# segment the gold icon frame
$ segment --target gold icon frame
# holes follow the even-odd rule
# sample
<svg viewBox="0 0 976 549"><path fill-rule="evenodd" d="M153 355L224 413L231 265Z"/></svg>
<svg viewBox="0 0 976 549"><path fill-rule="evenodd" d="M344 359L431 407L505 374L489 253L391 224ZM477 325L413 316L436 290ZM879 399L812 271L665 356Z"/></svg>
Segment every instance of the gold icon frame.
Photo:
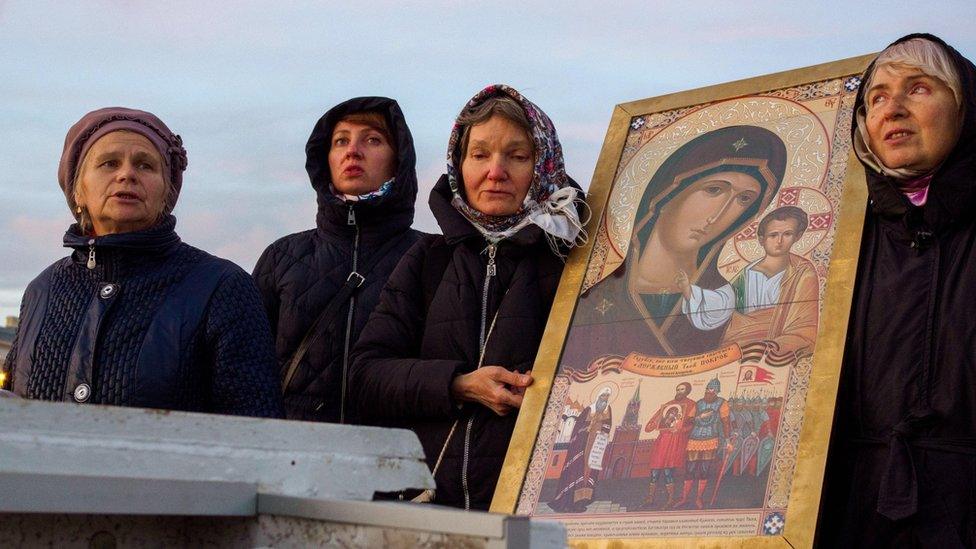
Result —
<svg viewBox="0 0 976 549"><path fill-rule="evenodd" d="M570 539L575 547L596 548L615 547L808 547L813 545L834 407L852 297L867 196L864 172L848 144L848 159L821 311L820 322L789 499L785 529L778 535L728 537L630 538ZM593 214L587 226L588 235L596 235L620 166L632 120L637 117L801 86L812 83L861 75L876 53L819 65L621 104L615 107L589 190L588 202ZM492 512L515 513L569 329L593 250L594 237L587 244L573 251L567 262L533 368L534 384L527 390L490 508Z"/></svg>

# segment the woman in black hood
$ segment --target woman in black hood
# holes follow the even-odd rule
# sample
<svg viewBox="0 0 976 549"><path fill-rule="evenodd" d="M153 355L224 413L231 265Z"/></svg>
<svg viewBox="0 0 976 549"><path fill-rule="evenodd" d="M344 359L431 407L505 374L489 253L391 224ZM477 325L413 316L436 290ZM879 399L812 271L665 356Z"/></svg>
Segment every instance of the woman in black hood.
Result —
<svg viewBox="0 0 976 549"><path fill-rule="evenodd" d="M867 213L825 481L817 543L824 547L968 547L976 543L976 324L971 320L976 294L976 117L976 67L958 52L933 35L917 34L902 38L884 50L866 71L856 102L852 134L855 149L867 173L870 206Z"/></svg>
<svg viewBox="0 0 976 549"><path fill-rule="evenodd" d="M274 332L287 418L345 423L350 421L347 405L349 353L377 302L379 293L401 256L422 234L411 229L417 188L415 167L416 159L412 137L396 100L380 97L359 97L343 102L326 112L315 125L306 146L306 168L318 199L317 228L286 236L267 247L253 271Z"/></svg>

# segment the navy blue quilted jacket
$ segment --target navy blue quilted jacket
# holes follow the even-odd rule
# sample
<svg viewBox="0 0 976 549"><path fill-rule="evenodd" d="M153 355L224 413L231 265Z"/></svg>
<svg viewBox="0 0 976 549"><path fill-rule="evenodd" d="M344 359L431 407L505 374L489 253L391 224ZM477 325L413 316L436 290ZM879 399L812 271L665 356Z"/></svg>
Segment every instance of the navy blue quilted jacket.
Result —
<svg viewBox="0 0 976 549"><path fill-rule="evenodd" d="M254 273L274 333L280 375L283 380L292 357L313 324L354 270L371 261L374 254L390 240L394 244L365 276L365 282L340 309L330 331L325 331L313 341L283 395L287 418L331 422L350 422L349 407L344 404L348 393L348 355L378 301L380 292L400 258L422 234L411 229L417 192L416 159L412 137L396 100L378 97L364 97L349 100L332 108L316 123L306 146L306 168L317 197L318 210L315 228L283 237L269 246L258 261ZM397 142L398 164L394 183L385 195L358 202L347 201L331 192L331 177L327 158L334 126L345 114L373 110L384 114Z"/></svg>
<svg viewBox="0 0 976 549"><path fill-rule="evenodd" d="M22 305L20 326L6 363L13 392L27 398L269 417L281 416L270 333L257 292L248 274L234 264L182 243L175 231L175 217L169 216L159 224L147 230L96 237L83 236L74 224L64 236L64 245L75 249L74 253L50 266L28 286Z"/></svg>

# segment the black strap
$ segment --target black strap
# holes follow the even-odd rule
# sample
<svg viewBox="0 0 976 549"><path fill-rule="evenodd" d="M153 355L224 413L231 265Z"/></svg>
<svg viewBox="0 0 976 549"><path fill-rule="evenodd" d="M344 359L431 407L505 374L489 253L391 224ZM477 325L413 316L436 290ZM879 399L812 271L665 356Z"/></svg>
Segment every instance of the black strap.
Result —
<svg viewBox="0 0 976 549"><path fill-rule="evenodd" d="M881 445L886 444L888 448L888 456L882 470L881 482L878 494L877 512L893 521L904 519L915 515L918 511L918 474L912 449L917 448L935 451L973 455L976 454L976 439L969 437L937 437L921 435L931 425L939 420L939 414L930 410L911 413L892 428L886 441L876 437L860 437L853 440L854 444Z"/></svg>
<svg viewBox="0 0 976 549"><path fill-rule="evenodd" d="M291 383L301 361L311 345L322 333L332 331L340 309L352 296L355 291L365 283L365 277L382 258L412 232L406 231L398 238L394 238L389 240L373 254L369 258L359 269L351 272L343 285L326 306L309 329L290 361L285 375L282 382L282 395Z"/></svg>

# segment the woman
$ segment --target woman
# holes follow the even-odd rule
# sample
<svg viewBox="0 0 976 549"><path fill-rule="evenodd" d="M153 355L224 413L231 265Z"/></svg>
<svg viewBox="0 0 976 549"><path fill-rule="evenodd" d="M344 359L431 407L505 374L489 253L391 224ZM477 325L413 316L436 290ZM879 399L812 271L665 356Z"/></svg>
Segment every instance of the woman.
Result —
<svg viewBox="0 0 976 549"><path fill-rule="evenodd" d="M486 509L492 496L513 428L523 389L532 382L529 374L563 267L562 254L581 237L577 204L582 194L565 173L561 148L551 121L541 110L510 87L495 84L478 93L460 113L449 142L447 172L433 188L429 203L444 235L426 237L410 250L394 271L355 350L352 379L359 410L365 420L380 425L412 428L418 434L437 482L436 503L470 509Z"/></svg>
<svg viewBox="0 0 976 549"><path fill-rule="evenodd" d="M769 130L754 126L731 126L704 134L686 143L667 158L653 176L639 203L632 238L624 264L606 279L588 291L580 301L565 353L580 368L585 368L595 359L610 354L625 356L633 351L654 356L682 356L714 349L719 346L724 330L703 331L694 326L682 309L682 282L689 282L700 288L716 289L729 283L717 270L719 252L730 237L741 230L769 205L780 185L786 166L786 149L781 139Z"/></svg>
<svg viewBox="0 0 976 549"><path fill-rule="evenodd" d="M6 362L14 392L26 398L273 417L281 415L270 336L256 288L247 274L235 265L181 242L175 230L176 220L171 214L178 198L187 161L181 138L150 112L121 108L104 108L88 113L68 131L58 173L59 182L76 221L64 235L64 245L74 250L73 254L53 264L29 284L22 304L19 330Z"/></svg>
<svg viewBox="0 0 976 549"><path fill-rule="evenodd" d="M976 543L976 370L976 325L972 320L972 305L976 297L976 171L976 66L935 36L921 34L904 37L885 49L866 71L856 99L852 135L855 149L867 173L870 206L866 218L826 476L818 543L825 547L972 546Z"/></svg>
<svg viewBox="0 0 976 549"><path fill-rule="evenodd" d="M400 258L422 234L411 229L417 188L415 168L416 158L411 134L396 100L379 97L359 97L344 102L327 111L316 124L306 146L306 167L318 201L317 228L287 236L268 246L253 271L276 339L276 347L287 418L344 423L350 420L347 401L349 354L378 300L380 291Z"/></svg>

